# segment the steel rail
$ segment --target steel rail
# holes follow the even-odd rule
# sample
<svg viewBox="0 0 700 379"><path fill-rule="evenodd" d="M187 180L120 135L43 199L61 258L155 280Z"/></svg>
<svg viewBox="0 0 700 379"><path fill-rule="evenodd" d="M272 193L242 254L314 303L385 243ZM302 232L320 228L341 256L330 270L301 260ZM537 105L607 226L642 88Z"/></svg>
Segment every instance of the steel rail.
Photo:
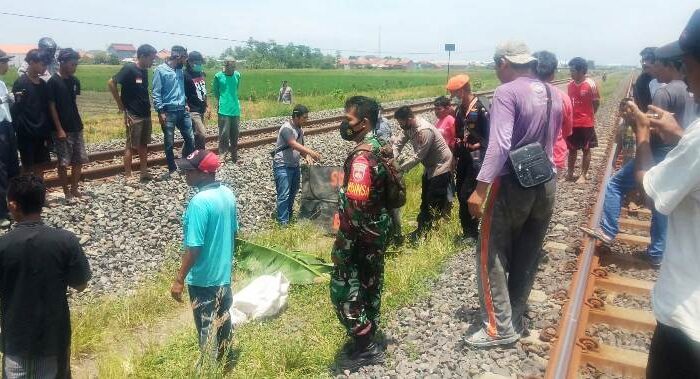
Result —
<svg viewBox="0 0 700 379"><path fill-rule="evenodd" d="M590 288L591 272L595 265L593 261L596 257L595 240L587 235L583 240L584 246L582 252L579 256L578 268L572 280L569 292L572 296L566 306L553 351L549 361L545 377L551 379L576 378L579 360L574 354L581 327L585 327L585 320L582 321L581 316L587 292ZM605 170L599 183L601 183L595 206L589 222L589 228L597 228L602 214L606 184L612 173L616 156L617 142L613 142L608 148L608 156ZM631 78L628 86L626 98L631 96L633 78ZM615 132L619 129L623 121L621 117L617 120Z"/></svg>

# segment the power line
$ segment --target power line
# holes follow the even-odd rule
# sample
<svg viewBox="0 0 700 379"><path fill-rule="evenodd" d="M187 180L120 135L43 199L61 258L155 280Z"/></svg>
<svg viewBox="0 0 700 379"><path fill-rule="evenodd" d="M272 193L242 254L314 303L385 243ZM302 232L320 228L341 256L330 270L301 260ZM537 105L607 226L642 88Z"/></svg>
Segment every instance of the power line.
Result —
<svg viewBox="0 0 700 379"><path fill-rule="evenodd" d="M249 42L246 40L241 40L225 37L185 33L135 27L110 24L100 23L80 20L41 16L9 12L0 11L0 15L10 16L34 19L50 21L85 25L124 30L136 31L178 36L205 39L231 42L242 43ZM338 51L352 53L378 53L378 51L372 50L338 49L319 48L317 50L334 52ZM390 52L383 52L389 55L431 55L440 54L441 52Z"/></svg>

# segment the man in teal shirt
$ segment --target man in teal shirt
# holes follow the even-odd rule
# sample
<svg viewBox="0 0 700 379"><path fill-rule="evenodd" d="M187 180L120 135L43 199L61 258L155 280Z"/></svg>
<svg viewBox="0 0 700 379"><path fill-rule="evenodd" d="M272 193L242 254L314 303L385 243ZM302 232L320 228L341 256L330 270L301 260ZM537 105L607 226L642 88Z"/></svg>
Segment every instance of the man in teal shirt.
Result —
<svg viewBox="0 0 700 379"><path fill-rule="evenodd" d="M176 301L181 302L185 283L187 284L201 351L200 365L203 360L219 361L226 355L231 356L230 346L232 337L232 325L228 311L232 304L231 280L235 239L238 227L235 195L230 189L215 180L215 174L220 165L217 155L206 150L197 150L186 158L177 160L177 166L185 175L187 184L197 188L198 192L192 197L183 216L183 240L185 251L182 257L181 266L171 286L171 295Z"/></svg>
<svg viewBox="0 0 700 379"><path fill-rule="evenodd" d="M231 161L237 163L237 146L239 133L241 109L238 96L238 92L240 85L240 72L236 70L236 60L232 57L226 57L224 60L224 70L217 73L214 78L213 87L213 94L216 101L215 107L218 108L219 146L219 154L230 154Z"/></svg>

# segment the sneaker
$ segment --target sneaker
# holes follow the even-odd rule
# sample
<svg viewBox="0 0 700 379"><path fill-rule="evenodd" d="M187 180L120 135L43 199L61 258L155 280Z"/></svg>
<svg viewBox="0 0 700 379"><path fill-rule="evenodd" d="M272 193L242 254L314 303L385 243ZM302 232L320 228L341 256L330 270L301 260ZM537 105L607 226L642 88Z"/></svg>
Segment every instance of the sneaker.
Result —
<svg viewBox="0 0 700 379"><path fill-rule="evenodd" d="M515 333L509 336L504 337L500 336L493 337L488 334L482 327L478 331L469 336L465 338L465 343L470 346L479 348L495 346L502 345L507 345L515 343L521 336Z"/></svg>
<svg viewBox="0 0 700 379"><path fill-rule="evenodd" d="M663 256L656 256L648 255L647 253L646 258L647 262L649 263L651 267L655 269L659 269L661 266L663 258Z"/></svg>
<svg viewBox="0 0 700 379"><path fill-rule="evenodd" d="M589 236L602 242L603 244L608 246L612 244L613 238L606 235L603 231L599 229L595 229L595 230L587 227L583 227L579 226L579 229Z"/></svg>
<svg viewBox="0 0 700 379"><path fill-rule="evenodd" d="M348 355L342 355L338 363L338 367L341 371L348 370L351 372L357 371L362 367L366 366L383 364L385 357L383 349L376 342L372 342L363 348L359 348L353 343L352 348L348 348Z"/></svg>
<svg viewBox="0 0 700 379"><path fill-rule="evenodd" d="M0 218L0 228L5 229L9 228L11 224L11 222L10 220L6 218L2 218L1 220Z"/></svg>

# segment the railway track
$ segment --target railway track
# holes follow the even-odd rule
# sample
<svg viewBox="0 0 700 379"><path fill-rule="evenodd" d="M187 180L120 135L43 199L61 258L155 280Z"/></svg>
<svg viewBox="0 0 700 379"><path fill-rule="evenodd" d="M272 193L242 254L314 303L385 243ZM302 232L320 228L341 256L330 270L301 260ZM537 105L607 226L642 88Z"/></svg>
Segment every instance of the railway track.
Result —
<svg viewBox="0 0 700 379"><path fill-rule="evenodd" d="M596 377L601 373L623 377L644 378L648 354L648 342L641 346L625 346L625 340L637 336L647 340L657 324L648 304L653 281L639 279L645 275L634 276L635 270L648 271L652 268L641 258L642 254L629 254L629 250L642 248L649 244L650 211L646 209L633 209L623 208L620 219L621 232L616 238L616 242L609 250L597 243L593 238L585 236L581 239L582 245L575 268L569 267L573 273L569 289L558 294L559 299L565 301L559 326L545 328L540 335L541 340L553 343L545 378L561 378ZM595 204L592 208L588 226L596 229L601 218L606 186L615 166L621 162L616 142L608 146L606 165L600 181ZM597 337L600 329L613 331L618 337L614 343ZM626 95L631 96L631 80ZM618 127L623 121L618 118ZM639 301L625 301L631 298Z"/></svg>
<svg viewBox="0 0 700 379"><path fill-rule="evenodd" d="M123 148L89 153L89 163L84 165L81 180L97 180L119 175L125 171L121 161L124 153ZM279 126L274 126L240 130L238 149L248 149L275 143ZM303 132L307 136L326 133L337 129L337 124L344 119L344 115L309 120ZM152 168L166 165L163 142L149 145L148 165ZM48 166L45 177L45 181L50 188L60 186L56 170L57 163L54 159ZM411 108L417 113L428 112L432 110L432 101L427 101L412 104ZM393 113L399 106L383 108L384 117L393 118ZM218 135L207 135L206 144L216 144L218 140ZM494 91L486 91L476 92L477 95L491 97ZM139 159L134 159L132 163L132 169L136 171L139 167ZM175 140L175 149L181 149L183 140ZM554 81L554 85L566 83L568 79Z"/></svg>

